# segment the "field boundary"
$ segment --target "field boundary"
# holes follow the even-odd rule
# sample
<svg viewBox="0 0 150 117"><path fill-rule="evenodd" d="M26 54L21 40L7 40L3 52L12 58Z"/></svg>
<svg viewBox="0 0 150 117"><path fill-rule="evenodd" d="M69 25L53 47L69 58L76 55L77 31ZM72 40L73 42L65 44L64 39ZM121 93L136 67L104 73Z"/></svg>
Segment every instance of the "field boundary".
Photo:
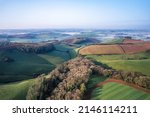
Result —
<svg viewBox="0 0 150 117"><path fill-rule="evenodd" d="M115 79L109 79L103 82L99 82L101 83L96 84L93 90L96 88L100 87L108 83L111 83L112 82L121 84L126 85L135 89L139 91L140 91L150 94L150 90L140 87L134 84L128 83L124 81Z"/></svg>

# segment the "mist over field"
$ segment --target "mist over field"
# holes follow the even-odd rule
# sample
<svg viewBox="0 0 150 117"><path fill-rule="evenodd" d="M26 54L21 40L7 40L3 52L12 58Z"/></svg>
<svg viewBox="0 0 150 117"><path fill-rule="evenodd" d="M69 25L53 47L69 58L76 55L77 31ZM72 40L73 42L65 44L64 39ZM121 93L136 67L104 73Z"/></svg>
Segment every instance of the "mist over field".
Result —
<svg viewBox="0 0 150 117"><path fill-rule="evenodd" d="M117 39L121 39L128 36L138 40L139 39L143 40L148 41L150 40L150 31L148 30L112 30L102 30L94 29L96 30L88 29L33 29L19 30L14 30L8 29L10 30L0 30L0 41L20 42L38 42L54 40L63 40L65 39L81 37L82 38L94 38L103 42L110 40Z"/></svg>

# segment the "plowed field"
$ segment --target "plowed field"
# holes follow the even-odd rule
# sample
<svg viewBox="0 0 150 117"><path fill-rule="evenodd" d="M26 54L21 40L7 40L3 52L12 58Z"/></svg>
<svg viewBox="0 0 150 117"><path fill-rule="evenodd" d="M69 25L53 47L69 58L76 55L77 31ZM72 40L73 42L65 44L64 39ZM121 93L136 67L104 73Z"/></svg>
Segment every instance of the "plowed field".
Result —
<svg viewBox="0 0 150 117"><path fill-rule="evenodd" d="M93 45L87 46L83 48L82 47L79 51L79 54L84 55L92 55L90 54L97 55L102 55L100 54L104 55L119 54L133 54L146 51L146 50L150 50L150 42L146 42L141 40L125 40L125 44L123 41L123 44L103 45Z"/></svg>
<svg viewBox="0 0 150 117"><path fill-rule="evenodd" d="M94 54L120 54L124 53L123 49L118 45L89 45L91 46L87 46L79 50L79 54L83 55Z"/></svg>

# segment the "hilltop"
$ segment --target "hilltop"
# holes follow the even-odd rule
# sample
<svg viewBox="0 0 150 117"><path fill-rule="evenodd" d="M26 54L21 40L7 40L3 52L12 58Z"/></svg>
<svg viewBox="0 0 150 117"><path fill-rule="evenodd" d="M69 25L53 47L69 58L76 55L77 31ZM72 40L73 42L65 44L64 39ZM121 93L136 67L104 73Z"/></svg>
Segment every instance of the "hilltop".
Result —
<svg viewBox="0 0 150 117"><path fill-rule="evenodd" d="M91 44L100 43L100 41L94 38L90 38L84 37L85 38L81 37L75 37L73 38L65 39L60 42L66 44L72 45L70 44L77 44L82 45Z"/></svg>

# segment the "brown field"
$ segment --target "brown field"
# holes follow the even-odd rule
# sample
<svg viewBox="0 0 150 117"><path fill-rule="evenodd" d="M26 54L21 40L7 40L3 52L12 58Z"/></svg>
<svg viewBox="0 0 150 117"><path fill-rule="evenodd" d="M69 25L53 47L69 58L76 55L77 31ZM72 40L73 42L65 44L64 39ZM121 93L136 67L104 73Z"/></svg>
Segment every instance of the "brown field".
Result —
<svg viewBox="0 0 150 117"><path fill-rule="evenodd" d="M79 50L79 54L83 55L94 54L120 54L124 53L123 49L118 45L89 45L91 46L87 46Z"/></svg>
<svg viewBox="0 0 150 117"><path fill-rule="evenodd" d="M138 45L140 44L127 44L125 45L119 45L123 48L121 49L124 49L125 53L128 54L132 54L142 52L147 50L150 49L150 46L144 44Z"/></svg>
<svg viewBox="0 0 150 117"><path fill-rule="evenodd" d="M146 42L148 43L145 43L142 45L146 46L147 49L150 49L150 42Z"/></svg>
<svg viewBox="0 0 150 117"><path fill-rule="evenodd" d="M82 47L79 51L79 54L83 55L98 54L98 55L103 54L133 54L146 51L146 50L150 50L150 42L146 42L141 40L125 39L123 43L122 44L106 45L93 45L87 46L83 48Z"/></svg>

